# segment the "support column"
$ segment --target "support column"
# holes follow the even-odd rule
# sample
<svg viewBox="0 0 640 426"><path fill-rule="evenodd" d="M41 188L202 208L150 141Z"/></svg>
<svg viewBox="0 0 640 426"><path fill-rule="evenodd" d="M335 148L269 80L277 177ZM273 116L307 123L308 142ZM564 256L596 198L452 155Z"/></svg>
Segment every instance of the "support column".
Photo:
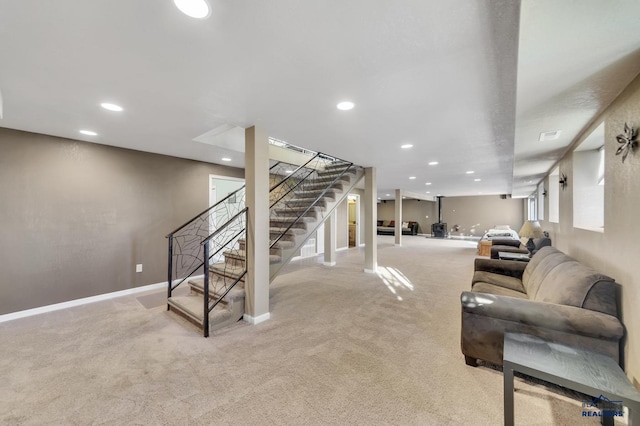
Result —
<svg viewBox="0 0 640 426"><path fill-rule="evenodd" d="M402 195L402 190L396 188L395 193L395 246L402 246L402 206L403 202Z"/></svg>
<svg viewBox="0 0 640 426"><path fill-rule="evenodd" d="M245 309L244 320L252 324L256 324L270 319L269 306L269 155L268 135L262 128L250 127L245 130L245 179L246 191L245 202L248 209L246 239L246 260L248 272L245 278Z"/></svg>
<svg viewBox="0 0 640 426"><path fill-rule="evenodd" d="M372 167L365 168L364 199L364 205L365 217L364 221L365 233L365 262L364 271L368 273L377 273L377 190L376 169Z"/></svg>
<svg viewBox="0 0 640 426"><path fill-rule="evenodd" d="M336 263L336 232L337 214L335 208L324 222L324 266L334 266Z"/></svg>

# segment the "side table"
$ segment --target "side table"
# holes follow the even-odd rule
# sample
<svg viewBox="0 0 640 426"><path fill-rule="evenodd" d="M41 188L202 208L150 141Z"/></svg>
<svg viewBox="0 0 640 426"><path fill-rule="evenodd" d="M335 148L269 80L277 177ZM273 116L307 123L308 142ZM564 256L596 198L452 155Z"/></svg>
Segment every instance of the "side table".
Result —
<svg viewBox="0 0 640 426"><path fill-rule="evenodd" d="M478 243L478 255L482 256L486 256L489 257L491 253L492 240L480 240Z"/></svg>
<svg viewBox="0 0 640 426"><path fill-rule="evenodd" d="M592 400L584 401L580 412L576 409L576 424L580 421L579 417L599 417L604 425L613 425L613 417L621 415L622 406L629 408L629 425L640 425L640 393L630 382L624 372L612 358L595 352L562 344L550 342L534 336L517 333L505 333L503 360L504 388L504 423L508 426L514 425L514 371L515 371L593 396Z"/></svg>

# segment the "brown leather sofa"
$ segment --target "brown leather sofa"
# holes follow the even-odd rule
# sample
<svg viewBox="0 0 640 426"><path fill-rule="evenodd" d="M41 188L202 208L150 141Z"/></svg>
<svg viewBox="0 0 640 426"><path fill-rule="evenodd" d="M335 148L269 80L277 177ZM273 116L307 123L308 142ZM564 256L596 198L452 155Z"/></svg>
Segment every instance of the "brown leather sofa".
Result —
<svg viewBox="0 0 640 426"><path fill-rule="evenodd" d="M504 332L516 332L534 335L550 341L560 342L588 349L608 355L619 362L620 352L620 341L624 334L624 328L618 316L617 287L613 279L601 274L551 246L541 248L528 262L523 262L476 258L471 290L461 293L462 324L461 331L461 348L467 364L475 366L478 359L502 365Z"/></svg>

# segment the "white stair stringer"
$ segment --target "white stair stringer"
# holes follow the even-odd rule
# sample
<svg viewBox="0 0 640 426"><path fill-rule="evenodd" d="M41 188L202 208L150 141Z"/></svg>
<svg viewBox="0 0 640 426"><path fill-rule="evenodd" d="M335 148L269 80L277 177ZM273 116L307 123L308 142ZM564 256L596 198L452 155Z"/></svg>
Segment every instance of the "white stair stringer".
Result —
<svg viewBox="0 0 640 426"><path fill-rule="evenodd" d="M309 238L329 216L339 204L343 202L354 187L364 177L364 169L355 165L350 167L348 171L338 178L339 184L332 185L325 195L314 204L317 199L309 197L310 191L301 191L300 196L288 201L287 205L300 214L304 213L307 208L313 205L300 221L294 225L275 245L280 247L276 251L272 248L271 253L279 255L280 261L270 263L270 283L276 277L283 266L288 263L301 248ZM324 189L339 175L328 168L326 172L315 181L324 181ZM273 223L270 232L273 237L275 230ZM278 217L271 220L281 222L282 218ZM284 231L287 227L281 227L279 231ZM318 190L316 196L321 194L322 190ZM330 180L325 176L331 176Z"/></svg>

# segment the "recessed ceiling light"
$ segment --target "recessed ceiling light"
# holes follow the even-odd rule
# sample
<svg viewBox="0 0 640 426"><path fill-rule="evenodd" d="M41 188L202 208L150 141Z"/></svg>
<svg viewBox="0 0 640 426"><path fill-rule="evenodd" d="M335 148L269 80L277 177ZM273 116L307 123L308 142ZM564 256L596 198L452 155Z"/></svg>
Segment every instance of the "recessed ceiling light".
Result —
<svg viewBox="0 0 640 426"><path fill-rule="evenodd" d="M482 180L479 178L474 179L475 182L478 182Z"/></svg>
<svg viewBox="0 0 640 426"><path fill-rule="evenodd" d="M123 109L121 106L111 103L101 103L100 105L101 107L110 111L120 112L124 110Z"/></svg>
<svg viewBox="0 0 640 426"><path fill-rule="evenodd" d="M436 161L431 161L433 162L429 162L428 165L432 166L440 164Z"/></svg>
<svg viewBox="0 0 640 426"><path fill-rule="evenodd" d="M437 196L441 196L442 195L438 193Z"/></svg>
<svg viewBox="0 0 640 426"><path fill-rule="evenodd" d="M390 196L390 194L386 194L386 196Z"/></svg>
<svg viewBox="0 0 640 426"><path fill-rule="evenodd" d="M202 19L207 18L210 14L210 8L208 3L204 0L174 0L174 3L179 10L183 13L190 17L198 19Z"/></svg>
<svg viewBox="0 0 640 426"><path fill-rule="evenodd" d="M428 194L432 193L430 191L426 191L427 195Z"/></svg>
<svg viewBox="0 0 640 426"><path fill-rule="evenodd" d="M286 173L289 174L293 173L293 171L291 170L286 170Z"/></svg>
<svg viewBox="0 0 640 426"><path fill-rule="evenodd" d="M376 198L379 200L382 198L378 197Z"/></svg>
<svg viewBox="0 0 640 426"><path fill-rule="evenodd" d="M414 180L417 178L414 176L410 176L409 178L410 180Z"/></svg>
<svg viewBox="0 0 640 426"><path fill-rule="evenodd" d="M466 171L466 174L474 174L474 171Z"/></svg>
<svg viewBox="0 0 640 426"><path fill-rule="evenodd" d="M232 161L231 158L225 157L221 158L222 161L228 162Z"/></svg>
<svg viewBox="0 0 640 426"><path fill-rule="evenodd" d="M558 139L562 131L563 130L556 130L554 131L542 132L539 137L539 141L546 141Z"/></svg>
<svg viewBox="0 0 640 426"><path fill-rule="evenodd" d="M401 197L404 199L406 199L406 196Z"/></svg>
<svg viewBox="0 0 640 426"><path fill-rule="evenodd" d="M84 135L91 136L97 136L97 133L93 131L87 130L81 130L78 132Z"/></svg>
<svg viewBox="0 0 640 426"><path fill-rule="evenodd" d="M413 147L413 145L411 144L405 144L401 145L401 148L404 149L408 149Z"/></svg>
<svg viewBox="0 0 640 426"><path fill-rule="evenodd" d="M432 185L432 183L430 182L426 182L425 185Z"/></svg>
<svg viewBox="0 0 640 426"><path fill-rule="evenodd" d="M353 109L355 105L353 102L348 101L344 101L337 104L337 108L344 111Z"/></svg>

